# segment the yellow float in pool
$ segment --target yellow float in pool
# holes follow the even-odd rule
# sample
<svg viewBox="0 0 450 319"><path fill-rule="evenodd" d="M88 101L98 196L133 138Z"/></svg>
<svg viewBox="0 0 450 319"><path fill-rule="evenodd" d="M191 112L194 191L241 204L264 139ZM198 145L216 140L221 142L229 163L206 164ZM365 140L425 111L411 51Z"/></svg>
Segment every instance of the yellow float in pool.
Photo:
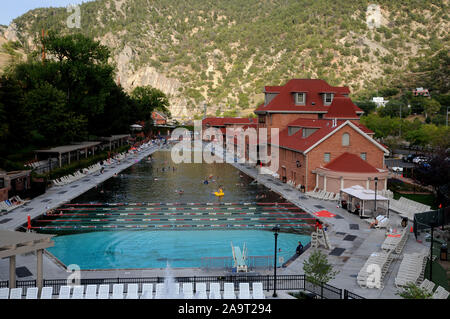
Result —
<svg viewBox="0 0 450 319"><path fill-rule="evenodd" d="M223 190L221 189L220 188L218 192L214 192L215 196L222 197L220 196L224 196Z"/></svg>

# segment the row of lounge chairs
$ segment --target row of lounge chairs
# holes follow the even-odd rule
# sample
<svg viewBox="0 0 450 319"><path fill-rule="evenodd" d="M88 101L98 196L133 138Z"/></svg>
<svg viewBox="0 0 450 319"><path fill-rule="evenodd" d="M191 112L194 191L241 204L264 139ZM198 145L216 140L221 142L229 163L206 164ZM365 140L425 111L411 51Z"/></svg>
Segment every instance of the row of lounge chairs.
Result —
<svg viewBox="0 0 450 319"><path fill-rule="evenodd" d="M383 215L379 215L374 219L365 219L363 220L370 224L374 224L374 226L376 229L387 228L389 227L390 223L389 217L388 219L387 216Z"/></svg>
<svg viewBox="0 0 450 319"><path fill-rule="evenodd" d="M398 234L388 234L384 242L382 243L381 248L382 250L387 252L391 251L397 254L401 253L405 245L408 238L409 233L407 227L406 227Z"/></svg>
<svg viewBox="0 0 450 319"><path fill-rule="evenodd" d="M91 166L83 170L83 173L79 171L75 172L74 174L70 174L54 180L51 182L56 186L62 186L71 183L80 179L84 177L89 174L93 173L101 169L101 165L98 163L96 164Z"/></svg>
<svg viewBox="0 0 450 319"><path fill-rule="evenodd" d="M142 292L139 293L139 284L127 284L127 293L124 293L125 284L113 284L111 295L110 292L110 285L106 284L79 286L61 286L56 299L159 299L209 299L237 299L265 299L262 282L252 283L252 289L251 293L249 283L239 283L239 291L235 291L234 283L224 283L224 290L222 295L220 283L210 283L210 290L208 295L207 290L207 283L195 283L196 293L193 290L193 283L182 283L182 288L180 292L180 283L174 283L169 287L170 295L167 295L167 288L165 284L159 283L155 285L155 292L153 295L153 284L142 284ZM43 287L41 293L40 298L38 298L38 287L27 288L26 294L24 299L53 299L53 287ZM22 299L23 288L0 288L0 299Z"/></svg>
<svg viewBox="0 0 450 319"><path fill-rule="evenodd" d="M392 210L400 214L401 216L406 217L410 220L414 220L414 215L418 213L426 212L431 210L431 207L406 198L402 197L398 200L394 200L396 199L391 198L389 202L389 206L390 210Z"/></svg>
<svg viewBox="0 0 450 319"><path fill-rule="evenodd" d="M364 288L374 288L383 289L383 281L389 267L393 260L392 251L383 251L371 254L364 265L361 269L357 276L357 282L360 286Z"/></svg>
<svg viewBox="0 0 450 319"><path fill-rule="evenodd" d="M318 190L316 187L313 191L307 192L305 193L310 197L315 198L319 200L323 200L338 201L340 200L340 195L339 193L329 192L322 190Z"/></svg>
<svg viewBox="0 0 450 319"><path fill-rule="evenodd" d="M19 196L15 196L7 200L0 202L0 212L8 212L14 209L23 205L29 201L22 200Z"/></svg>
<svg viewBox="0 0 450 319"><path fill-rule="evenodd" d="M424 275L425 269L427 262L428 252L424 252L421 253L404 254L399 270L395 279L395 285L398 287L403 287L410 283L416 284L424 279Z"/></svg>

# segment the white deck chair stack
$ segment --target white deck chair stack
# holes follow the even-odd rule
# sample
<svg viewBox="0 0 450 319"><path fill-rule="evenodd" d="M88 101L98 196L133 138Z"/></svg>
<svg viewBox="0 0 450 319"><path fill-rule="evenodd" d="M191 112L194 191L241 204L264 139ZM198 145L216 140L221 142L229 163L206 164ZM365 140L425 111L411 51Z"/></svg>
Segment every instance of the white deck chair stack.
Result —
<svg viewBox="0 0 450 319"><path fill-rule="evenodd" d="M427 253L413 253L411 254L405 254L402 261L397 275L395 279L395 285L398 287L403 287L410 283L416 284L423 280L424 273L427 261Z"/></svg>
<svg viewBox="0 0 450 319"><path fill-rule="evenodd" d="M10 290L10 294L9 299L22 299L22 288L11 288Z"/></svg>
<svg viewBox="0 0 450 319"><path fill-rule="evenodd" d="M126 299L139 299L138 294L138 284L128 284L127 286L127 290Z"/></svg>
<svg viewBox="0 0 450 319"><path fill-rule="evenodd" d="M223 299L236 299L236 295L234 289L234 283L224 283L224 288Z"/></svg>
<svg viewBox="0 0 450 319"><path fill-rule="evenodd" d="M374 288L383 289L383 281L387 271L393 259L392 252L388 251L389 252L380 252L372 253L364 265L361 269L357 276L357 282L361 287L366 288Z"/></svg>
<svg viewBox="0 0 450 319"><path fill-rule="evenodd" d="M153 284L145 283L142 286L142 290L141 299L152 299L153 297Z"/></svg>
<svg viewBox="0 0 450 319"><path fill-rule="evenodd" d="M196 283L196 293L195 297L198 299L207 299L206 284L207 283Z"/></svg>
<svg viewBox="0 0 450 319"><path fill-rule="evenodd" d="M255 282L257 283L252 283L252 287L253 299L265 299L265 296L263 290L263 286L261 282Z"/></svg>
<svg viewBox="0 0 450 319"><path fill-rule="evenodd" d="M409 233L407 228L404 228L400 234L401 235L396 237L392 236L387 236L381 247L383 251L392 251L396 253L396 254L400 254L404 247L408 238Z"/></svg>
<svg viewBox="0 0 450 319"><path fill-rule="evenodd" d="M154 298L157 299L162 299L165 295L165 288L163 283L157 283L155 287L155 294Z"/></svg>

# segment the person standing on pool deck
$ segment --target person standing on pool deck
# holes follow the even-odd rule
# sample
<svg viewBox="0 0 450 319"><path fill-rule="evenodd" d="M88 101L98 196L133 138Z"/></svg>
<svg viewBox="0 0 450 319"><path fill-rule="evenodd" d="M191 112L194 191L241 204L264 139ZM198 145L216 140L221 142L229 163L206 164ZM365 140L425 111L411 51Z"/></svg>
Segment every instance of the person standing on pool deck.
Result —
<svg viewBox="0 0 450 319"><path fill-rule="evenodd" d="M299 255L301 255L303 252L304 247L303 246L299 240L298 245L296 249L296 253Z"/></svg>

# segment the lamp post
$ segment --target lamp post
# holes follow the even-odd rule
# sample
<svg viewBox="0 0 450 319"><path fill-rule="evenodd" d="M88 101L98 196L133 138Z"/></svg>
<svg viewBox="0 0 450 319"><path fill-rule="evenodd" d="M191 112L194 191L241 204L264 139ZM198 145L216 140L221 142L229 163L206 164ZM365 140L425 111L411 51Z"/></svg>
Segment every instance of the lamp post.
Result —
<svg viewBox="0 0 450 319"><path fill-rule="evenodd" d="M274 231L275 243L274 263L274 288L273 297L277 297L276 290L276 278L277 260L277 241L278 233L280 229L277 224L275 227L273 227L272 231Z"/></svg>
<svg viewBox="0 0 450 319"><path fill-rule="evenodd" d="M377 213L377 187L378 177L376 177L374 178L375 184L375 205L374 203L375 216ZM375 217L377 217L376 215Z"/></svg>

